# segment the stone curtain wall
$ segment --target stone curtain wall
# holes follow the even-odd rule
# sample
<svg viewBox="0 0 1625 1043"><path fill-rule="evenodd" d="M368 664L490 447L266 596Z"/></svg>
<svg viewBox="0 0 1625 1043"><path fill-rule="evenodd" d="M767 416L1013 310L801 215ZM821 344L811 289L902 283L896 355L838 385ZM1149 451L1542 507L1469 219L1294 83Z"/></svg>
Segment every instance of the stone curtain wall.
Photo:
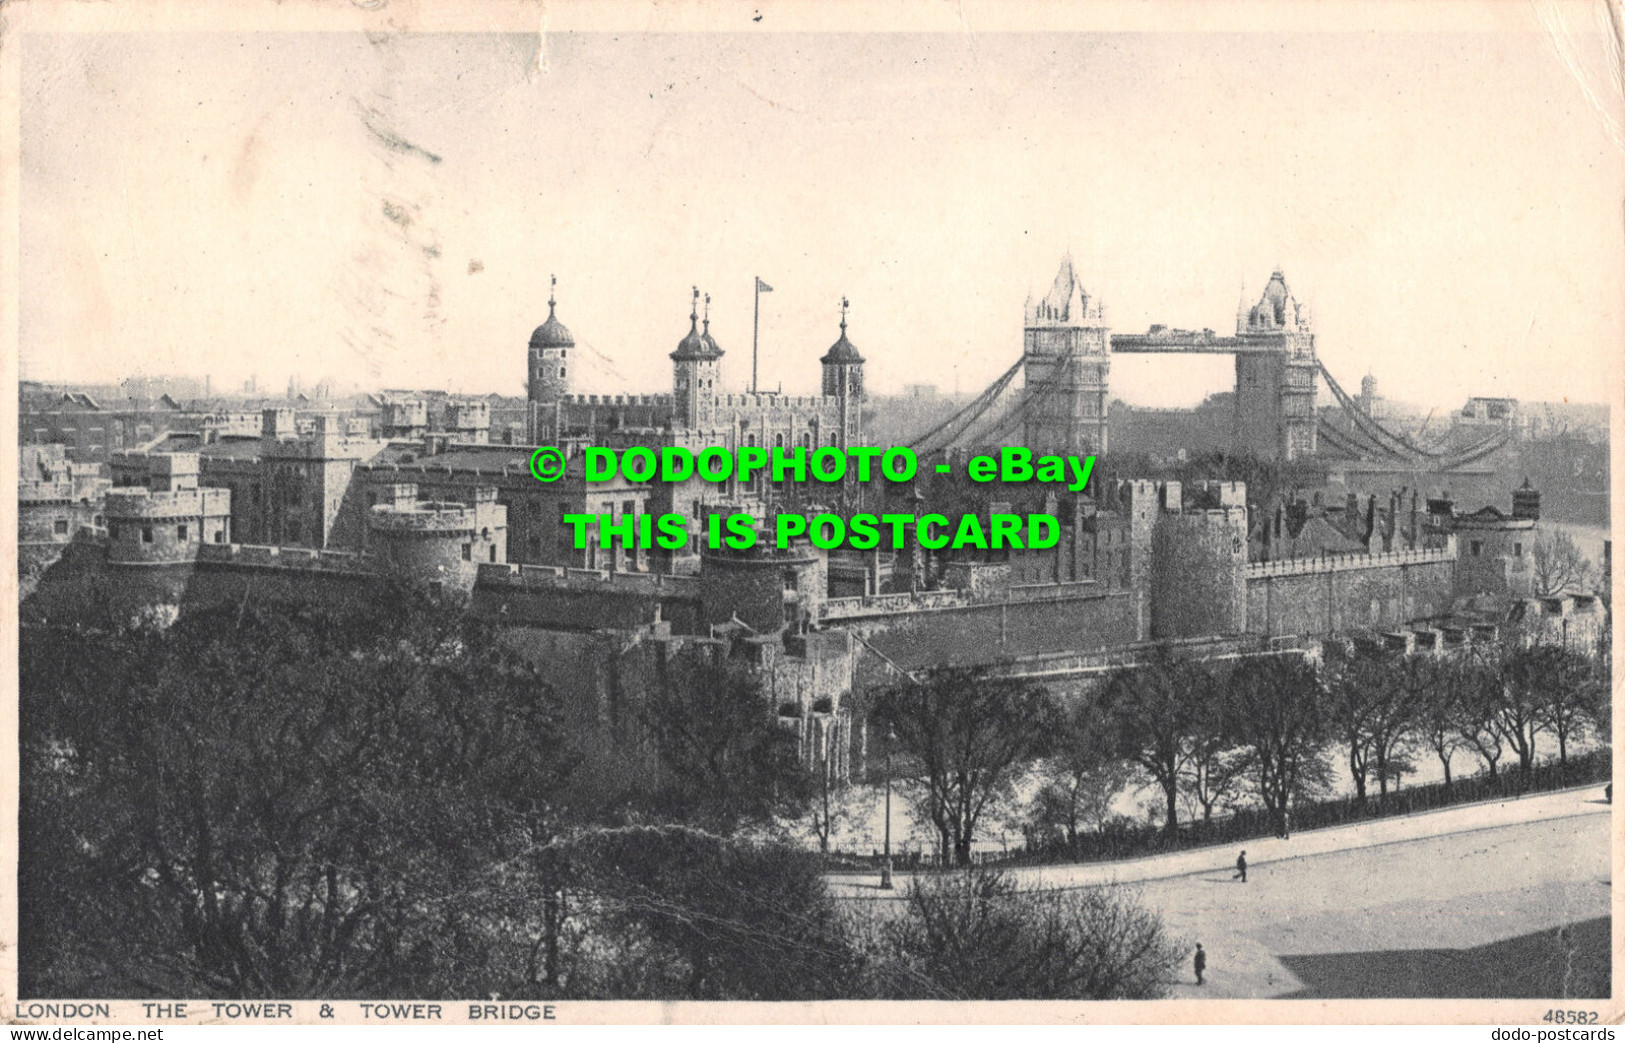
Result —
<svg viewBox="0 0 1625 1043"><path fill-rule="evenodd" d="M1247 631L1271 636L1294 635L1323 636L1342 631L1385 629L1450 611L1455 563L1452 555L1442 551L1413 551L1376 555L1351 555L1320 559L1302 559L1249 565L1247 569Z"/></svg>
<svg viewBox="0 0 1625 1043"><path fill-rule="evenodd" d="M1133 591L1118 591L1080 598L1033 601L986 602L947 608L879 613L843 621L840 625L868 643L857 650L858 686L893 684L897 675L880 654L907 671L935 664L991 664L1022 656L1046 652L1091 650L1135 642L1137 598Z"/></svg>

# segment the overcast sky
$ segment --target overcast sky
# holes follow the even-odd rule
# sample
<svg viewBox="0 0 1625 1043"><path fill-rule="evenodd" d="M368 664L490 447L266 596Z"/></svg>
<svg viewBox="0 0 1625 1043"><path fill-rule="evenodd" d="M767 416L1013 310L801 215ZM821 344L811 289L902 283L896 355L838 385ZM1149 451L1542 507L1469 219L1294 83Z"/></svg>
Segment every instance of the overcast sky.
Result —
<svg viewBox="0 0 1625 1043"><path fill-rule="evenodd" d="M670 352L687 330L691 284L712 295L711 319L732 387L749 384L753 275L776 287L760 301L763 383L799 393L816 389L818 357L836 337L840 296L851 297L850 331L880 392L919 380L975 391L1019 356L1023 299L1046 288L1067 250L1116 330L1142 331L1151 323L1232 330L1243 280L1253 299L1277 264L1314 313L1320 357L1348 388L1369 371L1397 398L1458 408L1468 394L1598 401L1614 379L1623 337L1620 100L1608 84L1602 36L1575 34L1043 35L563 34L517 36L309 34L26 35L22 53L22 367L29 379L109 381L134 373L212 375L217 391L257 373L262 388L282 389L291 373L353 385L521 393L528 333L547 316L548 274L558 274L559 315L584 348L578 391L668 390ZM1138 405L1188 405L1232 383L1228 358L1116 358L1113 392Z"/></svg>

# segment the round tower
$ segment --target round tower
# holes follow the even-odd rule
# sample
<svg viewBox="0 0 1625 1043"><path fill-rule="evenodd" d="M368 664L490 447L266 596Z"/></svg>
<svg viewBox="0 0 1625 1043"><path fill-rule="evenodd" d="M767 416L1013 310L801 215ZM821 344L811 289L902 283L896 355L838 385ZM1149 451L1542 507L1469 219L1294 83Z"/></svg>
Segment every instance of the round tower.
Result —
<svg viewBox="0 0 1625 1043"><path fill-rule="evenodd" d="M1360 397L1361 404L1368 414L1373 413L1378 396L1378 388L1377 381L1374 375L1368 374L1362 378Z"/></svg>
<svg viewBox="0 0 1625 1043"><path fill-rule="evenodd" d="M476 490L477 503L402 500L375 505L370 512L368 547L386 571L410 583L437 584L467 592L473 590L480 564L506 562L506 507L495 502L495 489Z"/></svg>
<svg viewBox="0 0 1625 1043"><path fill-rule="evenodd" d="M763 527L757 545L744 551L721 548L702 550L700 581L702 608L706 624L722 624L736 618L759 633L772 633L788 625L794 630L821 617L827 582L827 564L824 554L802 540L783 550L774 548L772 531Z"/></svg>
<svg viewBox="0 0 1625 1043"><path fill-rule="evenodd" d="M864 398L863 373L864 359L847 338L847 318L848 300L843 296L841 303L840 336L821 359L823 396L837 399L839 427L842 449L857 444L861 437L861 404Z"/></svg>
<svg viewBox="0 0 1625 1043"><path fill-rule="evenodd" d="M1193 489L1193 502L1211 502L1213 497L1202 494L1217 492L1219 506L1184 508L1181 483L1169 482L1164 485L1164 500L1153 530L1149 591L1151 636L1154 640L1202 637L1246 632L1247 624L1246 572L1248 528L1244 486L1238 491L1201 485Z"/></svg>

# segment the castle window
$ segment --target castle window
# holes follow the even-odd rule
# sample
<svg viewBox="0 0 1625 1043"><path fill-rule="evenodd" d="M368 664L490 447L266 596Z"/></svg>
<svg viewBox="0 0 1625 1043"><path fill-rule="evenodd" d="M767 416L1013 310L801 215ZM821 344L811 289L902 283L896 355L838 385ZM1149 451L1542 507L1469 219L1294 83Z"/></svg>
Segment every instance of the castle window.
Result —
<svg viewBox="0 0 1625 1043"><path fill-rule="evenodd" d="M461 556L464 561L471 561L472 555L472 551L471 544L467 543L461 544Z"/></svg>
<svg viewBox="0 0 1625 1043"><path fill-rule="evenodd" d="M636 502L632 500L623 501L621 506L622 516L634 515L636 511Z"/></svg>
<svg viewBox="0 0 1625 1043"><path fill-rule="evenodd" d="M497 552L497 548L493 543L489 548L489 561L496 564L498 557Z"/></svg>
<svg viewBox="0 0 1625 1043"><path fill-rule="evenodd" d="M54 523L54 532L60 535L67 534L68 530L68 523L66 519L57 519Z"/></svg>
<svg viewBox="0 0 1625 1043"><path fill-rule="evenodd" d="M177 540L180 542L188 542L189 538L189 527L185 524L179 524L177 527Z"/></svg>
<svg viewBox="0 0 1625 1043"><path fill-rule="evenodd" d="M560 379L564 379L566 375L566 368L561 366L558 375Z"/></svg>
<svg viewBox="0 0 1625 1043"><path fill-rule="evenodd" d="M221 544L225 542L225 531L223 527L213 534L213 542L217 544Z"/></svg>
<svg viewBox="0 0 1625 1043"><path fill-rule="evenodd" d="M1514 557L1522 557L1522 546L1521 542L1514 542Z"/></svg>
<svg viewBox="0 0 1625 1043"><path fill-rule="evenodd" d="M1475 540L1470 542L1470 551L1471 555L1476 557L1481 555L1482 545L1480 541Z"/></svg>
<svg viewBox="0 0 1625 1043"><path fill-rule="evenodd" d="M784 444L784 437L783 433L775 434L775 448L783 448Z"/></svg>
<svg viewBox="0 0 1625 1043"><path fill-rule="evenodd" d="M144 543L151 543L153 540L153 532L151 526L142 526L141 541Z"/></svg>

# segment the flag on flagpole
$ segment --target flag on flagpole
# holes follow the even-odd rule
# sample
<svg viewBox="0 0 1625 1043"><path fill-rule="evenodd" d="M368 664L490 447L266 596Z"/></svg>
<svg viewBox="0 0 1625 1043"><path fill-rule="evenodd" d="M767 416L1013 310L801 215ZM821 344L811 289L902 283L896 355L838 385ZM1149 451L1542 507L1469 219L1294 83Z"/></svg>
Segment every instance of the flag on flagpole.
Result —
<svg viewBox="0 0 1625 1043"><path fill-rule="evenodd" d="M764 282L760 277L756 277L756 289L758 293L763 292L773 292L773 287Z"/></svg>

